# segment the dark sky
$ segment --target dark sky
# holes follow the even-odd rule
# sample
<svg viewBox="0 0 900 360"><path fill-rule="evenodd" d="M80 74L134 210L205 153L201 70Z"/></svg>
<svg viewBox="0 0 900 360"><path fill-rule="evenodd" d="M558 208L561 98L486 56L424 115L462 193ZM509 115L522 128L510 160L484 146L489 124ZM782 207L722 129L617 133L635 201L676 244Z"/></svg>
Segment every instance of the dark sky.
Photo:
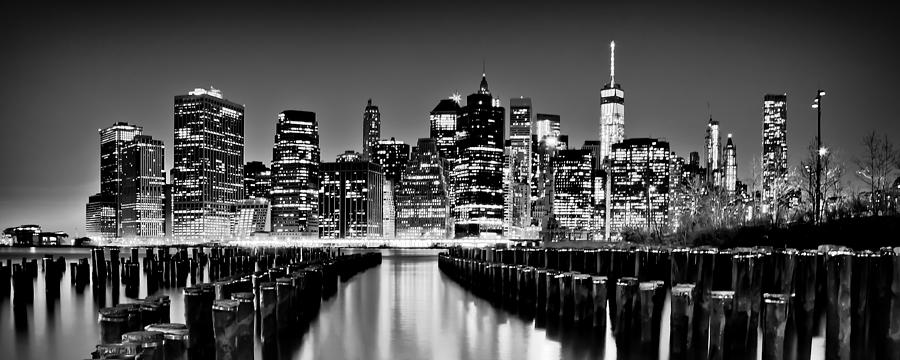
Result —
<svg viewBox="0 0 900 360"><path fill-rule="evenodd" d="M483 59L492 92L507 106L509 97L532 96L535 111L561 114L563 130L576 146L598 137L599 89L608 79L608 41L617 41L617 80L626 90L626 137L665 137L681 156L702 149L709 101L713 117L721 122L723 134L733 133L739 156L739 174L742 179L750 177L752 161L760 152L762 94L787 92L790 162L795 165L815 133L815 113L809 106L818 86L827 90L822 137L843 156L850 172L863 135L873 129L898 140L900 125L896 118L899 38L894 9L868 2L717 2L629 1L478 2L462 1L299 1L286 4L230 4L226 2L49 2L9 0L0 4L0 75L2 139L0 146L0 228L30 222L80 235L84 230L84 205L88 196L99 191L99 129L120 120L142 125L146 133L166 142L167 168L172 166L173 96L201 86L220 88L227 99L246 105L246 160L271 161L275 115L286 108L317 112L325 161L344 150L361 148L361 115L368 97L383 111L383 135L411 142L428 135L427 114L439 100L457 90L465 96L477 89Z"/></svg>

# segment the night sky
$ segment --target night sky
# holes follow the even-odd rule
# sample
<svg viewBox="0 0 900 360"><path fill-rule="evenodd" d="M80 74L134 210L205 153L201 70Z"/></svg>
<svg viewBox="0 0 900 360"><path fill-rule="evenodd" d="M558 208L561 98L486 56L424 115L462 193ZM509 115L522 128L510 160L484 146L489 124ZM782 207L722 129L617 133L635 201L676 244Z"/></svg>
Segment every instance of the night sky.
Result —
<svg viewBox="0 0 900 360"><path fill-rule="evenodd" d="M664 137L679 155L702 150L708 103L724 134L733 133L739 159L739 179L749 179L753 160L761 151L762 98L765 93L788 93L788 136L790 164L796 164L815 134L815 113L809 106L818 86L824 88L823 139L839 154L852 174L863 134L874 130L900 140L900 122L896 121L899 35L894 9L864 2L745 3L737 6L728 1L676 5L671 1L503 2L427 1L304 1L270 5L191 1L149 5L68 1L62 4L33 1L7 0L0 5L0 75L2 138L0 145L0 228L32 222L77 236L84 233L84 206L89 196L99 191L99 129L120 120L144 126L145 133L165 141L168 168L172 167L173 97L197 87L217 87L230 100L245 105L246 160L271 161L276 113L289 108L317 112L324 162L346 149L361 149L361 114L369 97L382 109L382 135L413 143L428 134L428 112L443 98L458 90L464 97L477 89L484 60L491 91L508 107L509 97L531 96L535 111L559 114L571 144L580 147L584 140L598 138L599 90L609 79L609 40L616 40L616 79L626 91L625 137Z"/></svg>

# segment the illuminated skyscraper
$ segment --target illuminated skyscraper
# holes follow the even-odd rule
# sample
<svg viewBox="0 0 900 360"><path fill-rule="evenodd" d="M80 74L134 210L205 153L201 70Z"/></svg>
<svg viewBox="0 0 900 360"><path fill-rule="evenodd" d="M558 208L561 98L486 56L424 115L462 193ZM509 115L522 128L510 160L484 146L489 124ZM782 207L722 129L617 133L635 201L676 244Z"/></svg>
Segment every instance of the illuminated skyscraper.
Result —
<svg viewBox="0 0 900 360"><path fill-rule="evenodd" d="M705 141L706 159L707 181L710 185L717 186L721 185L721 140L721 136L719 126L719 122L710 118L708 124L706 132Z"/></svg>
<svg viewBox="0 0 900 360"><path fill-rule="evenodd" d="M724 149L724 189L733 195L737 189L737 168L736 149L732 141L731 134L728 134L727 142Z"/></svg>
<svg viewBox="0 0 900 360"><path fill-rule="evenodd" d="M782 183L786 180L787 172L786 102L786 94L780 95L766 94L764 98L763 116L762 147L763 197L763 212L769 212L776 196L772 189L777 188L777 183Z"/></svg>
<svg viewBox="0 0 900 360"><path fill-rule="evenodd" d="M85 231L88 237L99 239L111 239L117 237L116 210L116 198L100 193L90 196L85 208Z"/></svg>
<svg viewBox="0 0 900 360"><path fill-rule="evenodd" d="M238 237L242 237L249 236L255 233L265 232L269 227L270 211L270 203L268 199L263 197L255 197L236 201L232 207L231 235Z"/></svg>
<svg viewBox="0 0 900 360"><path fill-rule="evenodd" d="M615 82L614 53L615 47L615 43L611 42L610 47L611 51L610 66L610 82L604 86L601 92L600 140L602 148L600 152L601 160L610 156L612 146L623 141L624 137L624 92L619 84Z"/></svg>
<svg viewBox="0 0 900 360"><path fill-rule="evenodd" d="M445 239L451 235L452 223L450 208L449 186L447 180L447 169L449 162L440 156L436 140L429 138L421 138L418 142L410 162L403 171L401 184L397 187L396 198L396 237L407 239Z"/></svg>
<svg viewBox="0 0 900 360"><path fill-rule="evenodd" d="M649 138L636 138L627 140L613 146L611 162L612 189L611 194L611 232L616 234L627 228L639 228L657 230L666 226L668 217L670 166L670 150L667 142Z"/></svg>
<svg viewBox="0 0 900 360"><path fill-rule="evenodd" d="M362 154L364 160L369 160L373 158L377 143L381 137L381 115L378 107L372 104L372 100L369 99L365 108L363 116L363 149Z"/></svg>
<svg viewBox="0 0 900 360"><path fill-rule="evenodd" d="M320 162L319 131L315 112L287 110L280 113L277 120L272 165L272 185L271 214L272 232L278 235L287 235L317 237L319 233L318 225L319 167Z"/></svg>
<svg viewBox="0 0 900 360"><path fill-rule="evenodd" d="M383 232L382 226L383 216L383 193L384 179L381 167L377 164L366 161L357 161L353 162L321 163L321 185L319 195L319 238L337 239L352 238L381 237Z"/></svg>
<svg viewBox="0 0 900 360"><path fill-rule="evenodd" d="M244 132L244 106L224 99L220 91L212 88L208 90L198 88L185 95L179 95L174 97L174 153L173 186L174 236L193 237L218 237L230 235L230 209L233 202L243 198Z"/></svg>
<svg viewBox="0 0 900 360"><path fill-rule="evenodd" d="M510 100L510 137L506 151L507 172L504 192L506 208L505 213L504 230L509 238L523 238L525 229L531 224L529 206L531 194L532 127L533 117L532 103L530 98L519 97Z"/></svg>
<svg viewBox="0 0 900 360"><path fill-rule="evenodd" d="M382 236L388 238L392 238L396 237L396 205L395 192L397 191L397 187L392 180L384 179L382 190Z"/></svg>
<svg viewBox="0 0 900 360"><path fill-rule="evenodd" d="M429 117L430 121L430 138L435 139L440 155L446 159L453 160L457 157L456 144L457 121L460 110L460 106L456 94L453 98L441 100L431 112Z"/></svg>
<svg viewBox="0 0 900 360"><path fill-rule="evenodd" d="M137 135L123 147L123 170L124 178L122 182L120 198L121 218L121 235L127 237L131 236L144 237L162 236L165 234L164 191L166 176L164 163L165 159L165 153L162 141L156 140L149 136L143 135Z"/></svg>
<svg viewBox="0 0 900 360"><path fill-rule="evenodd" d="M532 133L534 136L533 140L540 142L549 137L558 137L561 133L561 124L559 115L538 113L534 122Z"/></svg>
<svg viewBox="0 0 900 360"><path fill-rule="evenodd" d="M361 153L351 150L346 150L345 152L336 156L336 162L350 162L363 161L363 156Z"/></svg>
<svg viewBox="0 0 900 360"><path fill-rule="evenodd" d="M392 138L389 140L380 140L376 143L371 161L381 166L384 174L385 179L390 180L396 185L400 182L402 172L409 160L410 152L410 146L402 141Z"/></svg>
<svg viewBox="0 0 900 360"><path fill-rule="evenodd" d="M467 97L467 104L461 111L457 126L457 147L459 151L458 160L454 162L453 177L453 214L460 237L490 232L498 235L502 234L504 215L503 177L504 151L504 110L499 100L492 97L484 74L478 91Z"/></svg>
<svg viewBox="0 0 900 360"><path fill-rule="evenodd" d="M246 199L261 198L271 199L271 170L263 163L259 161L252 161L246 163L244 167L244 194Z"/></svg>
<svg viewBox="0 0 900 360"><path fill-rule="evenodd" d="M572 150L560 150L552 159L553 185L553 215L562 231L567 232L570 236L576 233L589 234L593 226L593 175L592 156L589 150Z"/></svg>
<svg viewBox="0 0 900 360"><path fill-rule="evenodd" d="M122 184L124 180L124 147L137 136L142 134L143 127L122 122L117 122L111 126L98 131L100 135L100 194L104 202L113 202L114 232L110 237L117 237L121 232L121 204ZM99 201L100 197L93 200Z"/></svg>

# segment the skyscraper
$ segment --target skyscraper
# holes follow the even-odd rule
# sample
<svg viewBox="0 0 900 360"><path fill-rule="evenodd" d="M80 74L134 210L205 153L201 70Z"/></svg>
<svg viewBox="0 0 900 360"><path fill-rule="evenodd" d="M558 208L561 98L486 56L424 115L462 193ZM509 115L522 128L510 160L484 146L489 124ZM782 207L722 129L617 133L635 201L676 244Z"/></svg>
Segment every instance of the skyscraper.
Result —
<svg viewBox="0 0 900 360"><path fill-rule="evenodd" d="M246 163L243 168L244 178L244 195L246 199L261 198L271 199L271 178L272 176L271 171L262 161L252 161Z"/></svg>
<svg viewBox="0 0 900 360"><path fill-rule="evenodd" d="M344 153L340 154L336 156L336 162L349 162L364 161L361 153L351 150L345 150Z"/></svg>
<svg viewBox="0 0 900 360"><path fill-rule="evenodd" d="M143 130L141 126L133 125L123 122L117 122L111 126L98 131L100 135L100 192L101 198L94 198L94 200L113 204L114 226L115 232L110 236L115 237L121 234L121 206L122 184L124 180L124 148L136 135L141 135Z"/></svg>
<svg viewBox="0 0 900 360"><path fill-rule="evenodd" d="M707 127L705 139L707 181L710 185L717 186L721 185L721 146L721 137L719 127L719 122L714 120L710 117Z"/></svg>
<svg viewBox="0 0 900 360"><path fill-rule="evenodd" d="M174 96L174 147L173 192L174 236L211 237L227 236L230 232L230 209L233 201L243 199L244 131L244 106L224 99L220 91L212 88L208 90L198 88L185 95Z"/></svg>
<svg viewBox="0 0 900 360"><path fill-rule="evenodd" d="M553 185L553 215L557 222L561 231L567 234L567 238L585 238L577 234L589 234L593 224L593 175L592 156L589 150L560 150L552 159Z"/></svg>
<svg viewBox="0 0 900 360"><path fill-rule="evenodd" d="M727 141L724 150L724 189L730 193L728 194L734 194L737 189L737 169L736 148L733 143L731 134L728 134Z"/></svg>
<svg viewBox="0 0 900 360"><path fill-rule="evenodd" d="M763 212L770 212L776 197L774 191L778 183L784 183L787 173L786 101L786 94L780 95L768 94L764 96L762 142L763 201Z"/></svg>
<svg viewBox="0 0 900 360"><path fill-rule="evenodd" d="M610 82L603 87L601 91L600 140L602 147L600 153L602 161L610 156L612 145L622 142L624 138L624 92L619 84L615 82L614 53L615 47L615 43L611 41L610 46L611 51L610 66Z"/></svg>
<svg viewBox="0 0 900 360"><path fill-rule="evenodd" d="M549 137L558 137L561 133L561 120L559 115L538 113L533 126L533 132L535 142L540 142Z"/></svg>
<svg viewBox="0 0 900 360"><path fill-rule="evenodd" d="M468 96L466 105L461 111L457 126L457 147L459 151L458 160L454 163L453 176L453 213L459 235L464 236L485 233L502 234L504 215L503 172L504 116L504 110L499 100L492 97L484 73L478 91Z"/></svg>
<svg viewBox="0 0 900 360"><path fill-rule="evenodd" d="M164 146L162 142L145 135L137 135L123 147L123 180L121 184L120 202L121 214L121 235L144 237L161 236L165 235L164 188L166 182Z"/></svg>
<svg viewBox="0 0 900 360"><path fill-rule="evenodd" d="M618 233L627 228L642 228L654 231L667 226L670 170L670 150L667 142L649 138L635 138L626 140L613 146L611 161L612 190L611 195L611 230L613 234Z"/></svg>
<svg viewBox="0 0 900 360"><path fill-rule="evenodd" d="M386 238L392 238L396 237L396 206L395 193L397 188L392 180L384 179L382 190L382 236Z"/></svg>
<svg viewBox="0 0 900 360"><path fill-rule="evenodd" d="M402 141L392 138L389 140L380 140L376 143L371 161L381 166L384 174L385 179L390 180L396 185L400 182L402 172L409 160L410 152L410 146Z"/></svg>
<svg viewBox="0 0 900 360"><path fill-rule="evenodd" d="M272 188L271 215L272 231L277 235L288 235L314 237L319 235L318 222L319 170L320 162L319 131L315 112L287 110L280 113L277 120L272 165Z"/></svg>
<svg viewBox="0 0 900 360"><path fill-rule="evenodd" d="M504 195L506 205L504 227L508 237L519 238L524 237L524 231L531 224L529 206L531 194L532 153L532 133L533 115L531 98L519 97L510 100L510 137L506 151L507 172Z"/></svg>
<svg viewBox="0 0 900 360"><path fill-rule="evenodd" d="M99 193L89 197L88 201L85 207L85 231L88 237L104 239L109 239L117 237L116 210L116 199L112 197Z"/></svg>
<svg viewBox="0 0 900 360"><path fill-rule="evenodd" d="M431 112L429 117L430 123L430 138L435 139L441 157L452 160L457 157L456 144L457 121L460 110L460 106L456 96L451 99L444 99L439 102Z"/></svg>
<svg viewBox="0 0 900 360"><path fill-rule="evenodd" d="M365 160L369 160L373 158L377 143L381 137L381 115L378 107L372 104L372 100L369 99L365 108L363 116L363 148L362 155Z"/></svg>
<svg viewBox="0 0 900 360"><path fill-rule="evenodd" d="M269 218L270 202L267 198L261 197L236 200L232 206L231 235L239 237L251 236L254 233L265 232L269 224Z"/></svg>
<svg viewBox="0 0 900 360"><path fill-rule="evenodd" d="M336 239L378 237L382 236L383 207L382 196L384 178L380 165L366 161L357 161L353 162L321 163L321 184L319 196L319 212L320 216L319 231L320 238Z"/></svg>
<svg viewBox="0 0 900 360"><path fill-rule="evenodd" d="M427 138L420 138L418 142L410 162L403 171L402 180L396 191L396 231L397 237L407 239L444 239L450 237L452 224L450 209L449 187L447 179L447 169L449 162L440 156L438 143L435 139Z"/></svg>

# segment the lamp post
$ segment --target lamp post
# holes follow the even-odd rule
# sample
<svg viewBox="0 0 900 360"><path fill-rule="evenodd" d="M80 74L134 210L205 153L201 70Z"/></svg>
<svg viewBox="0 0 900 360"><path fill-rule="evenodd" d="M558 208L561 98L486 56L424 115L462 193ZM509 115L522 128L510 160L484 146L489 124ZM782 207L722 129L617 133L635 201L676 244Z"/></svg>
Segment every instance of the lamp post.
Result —
<svg viewBox="0 0 900 360"><path fill-rule="evenodd" d="M821 161L824 154L821 141L821 98L825 95L825 91L819 89L812 105L812 108L817 110L817 115L816 158L816 178L815 201L814 209L815 213L814 219L816 224L821 222L821 202L822 198L821 185L821 178L822 166Z"/></svg>

